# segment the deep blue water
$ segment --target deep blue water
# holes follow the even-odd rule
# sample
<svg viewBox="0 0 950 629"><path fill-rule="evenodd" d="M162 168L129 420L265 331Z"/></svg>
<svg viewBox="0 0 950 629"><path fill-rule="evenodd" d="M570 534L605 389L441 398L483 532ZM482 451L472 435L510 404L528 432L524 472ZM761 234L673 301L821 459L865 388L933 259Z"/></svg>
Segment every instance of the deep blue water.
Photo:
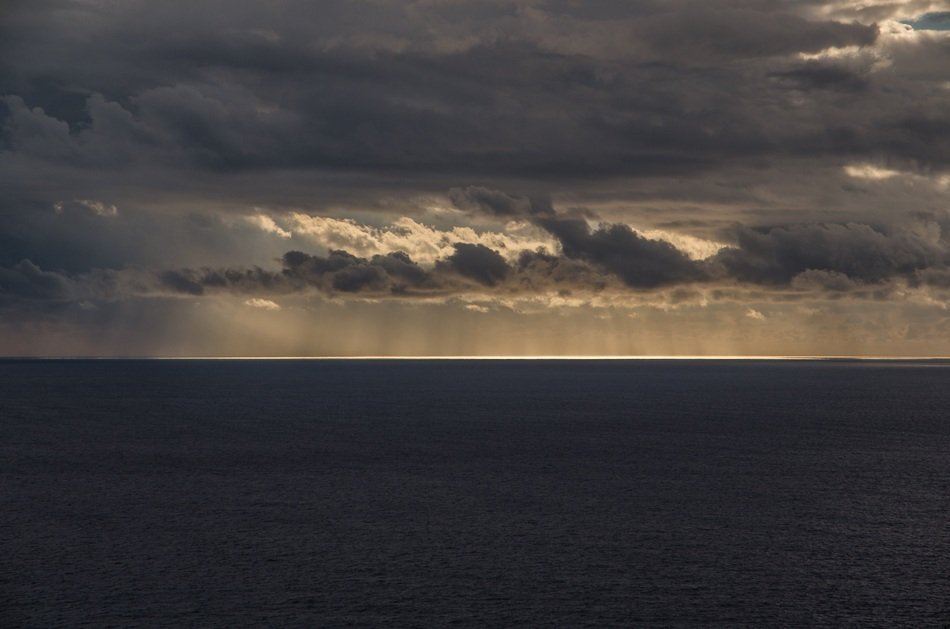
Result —
<svg viewBox="0 0 950 629"><path fill-rule="evenodd" d="M843 625L950 625L950 365L940 363L597 361L0 361L0 626L498 626Z"/></svg>

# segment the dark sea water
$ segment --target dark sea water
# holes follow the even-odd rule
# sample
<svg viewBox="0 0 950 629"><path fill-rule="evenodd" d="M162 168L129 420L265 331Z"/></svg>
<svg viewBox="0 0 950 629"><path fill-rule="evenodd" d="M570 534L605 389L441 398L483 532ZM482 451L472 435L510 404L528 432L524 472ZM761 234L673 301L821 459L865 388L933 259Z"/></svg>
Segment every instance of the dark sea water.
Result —
<svg viewBox="0 0 950 629"><path fill-rule="evenodd" d="M950 365L940 363L675 361L0 361L0 627L208 626L732 626L761 625L948 626L950 617Z"/></svg>

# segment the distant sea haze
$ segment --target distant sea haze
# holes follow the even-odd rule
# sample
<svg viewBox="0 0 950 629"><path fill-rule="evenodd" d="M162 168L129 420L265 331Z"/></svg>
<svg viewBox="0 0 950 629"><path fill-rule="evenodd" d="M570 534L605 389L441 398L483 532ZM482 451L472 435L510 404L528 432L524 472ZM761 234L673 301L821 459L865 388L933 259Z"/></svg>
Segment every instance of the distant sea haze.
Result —
<svg viewBox="0 0 950 629"><path fill-rule="evenodd" d="M946 626L950 621L950 533L950 364L942 361L686 360L1 360L0 370L0 627L197 626L566 626Z"/></svg>

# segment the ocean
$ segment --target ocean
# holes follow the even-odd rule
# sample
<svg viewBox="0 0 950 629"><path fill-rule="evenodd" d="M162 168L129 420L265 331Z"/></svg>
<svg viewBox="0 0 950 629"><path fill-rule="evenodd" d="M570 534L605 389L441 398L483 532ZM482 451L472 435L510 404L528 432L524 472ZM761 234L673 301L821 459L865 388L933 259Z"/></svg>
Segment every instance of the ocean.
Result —
<svg viewBox="0 0 950 629"><path fill-rule="evenodd" d="M0 364L0 625L5 627L208 626L522 627L695 626L947 626L950 622L950 363L905 361L475 360L2 360Z"/></svg>

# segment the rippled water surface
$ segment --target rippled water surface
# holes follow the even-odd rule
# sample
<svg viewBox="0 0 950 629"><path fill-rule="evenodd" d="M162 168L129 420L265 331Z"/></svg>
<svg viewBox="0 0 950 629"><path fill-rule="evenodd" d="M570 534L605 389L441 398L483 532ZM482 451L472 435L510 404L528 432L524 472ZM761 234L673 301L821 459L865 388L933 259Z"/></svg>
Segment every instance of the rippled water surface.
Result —
<svg viewBox="0 0 950 629"><path fill-rule="evenodd" d="M0 361L0 626L431 626L830 625L950 625L950 366L941 363L620 361Z"/></svg>

